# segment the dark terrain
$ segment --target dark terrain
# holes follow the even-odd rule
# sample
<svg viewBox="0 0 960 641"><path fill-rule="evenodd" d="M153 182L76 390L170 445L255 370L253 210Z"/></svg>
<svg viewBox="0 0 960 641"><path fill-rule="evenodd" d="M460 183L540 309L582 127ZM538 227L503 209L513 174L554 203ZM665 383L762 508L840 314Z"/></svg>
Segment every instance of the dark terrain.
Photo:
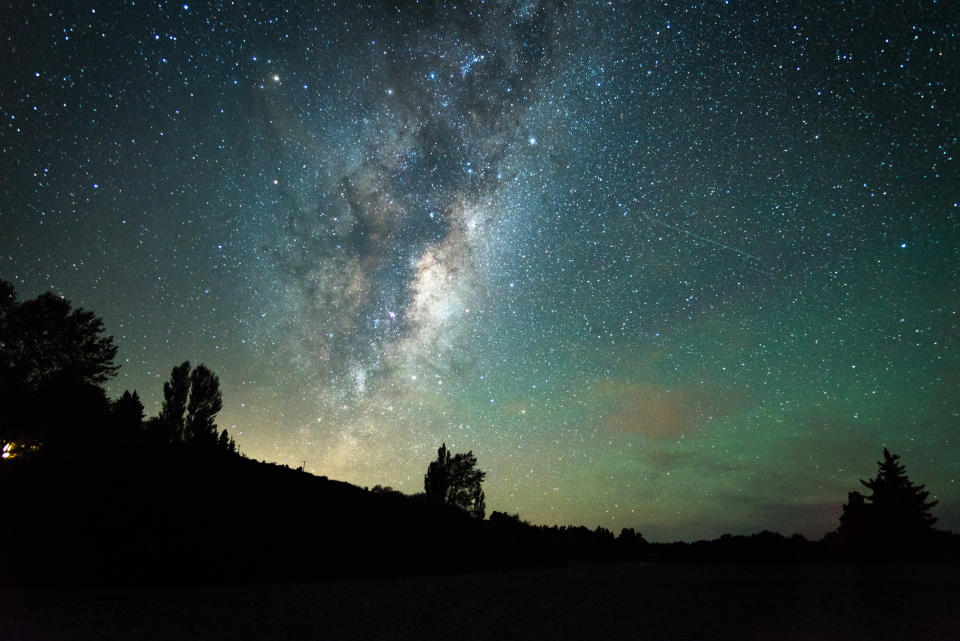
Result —
<svg viewBox="0 0 960 641"><path fill-rule="evenodd" d="M218 378L206 367L185 362L173 369L160 415L147 421L136 393L111 401L100 385L116 372L112 338L100 338L101 320L50 294L17 304L11 284L0 281L0 485L4 519L0 528L0 641L75 639L509 639L953 639L960 638L960 536L937 529L930 492L909 479L899 457L885 449L875 478L860 482L870 493L849 492L837 530L816 542L768 531L695 542L650 543L630 527L616 534L602 527L531 525L517 515L494 511L485 519L484 476L471 452L451 454L443 443L427 469L423 494L408 496L387 487L364 488L245 457L213 420L222 406Z"/></svg>
<svg viewBox="0 0 960 641"><path fill-rule="evenodd" d="M464 639L616 639L667 640L720 639L792 640L952 640L960 629L960 574L956 565L617 565L576 565L564 568L410 578L350 580L264 585L79 589L5 589L0 595L5 608L1 638L21 641L101 639Z"/></svg>

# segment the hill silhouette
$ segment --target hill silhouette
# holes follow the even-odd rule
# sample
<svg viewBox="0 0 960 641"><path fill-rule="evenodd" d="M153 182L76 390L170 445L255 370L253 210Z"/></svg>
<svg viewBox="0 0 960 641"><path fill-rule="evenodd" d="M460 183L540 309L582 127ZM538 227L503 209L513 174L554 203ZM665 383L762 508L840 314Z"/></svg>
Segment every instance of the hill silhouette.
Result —
<svg viewBox="0 0 960 641"><path fill-rule="evenodd" d="M117 448L104 448L77 456L52 455L28 457L0 465L0 486L4 487L6 524L0 535L2 549L17 551L5 562L5 579L18 583L219 582L446 573L493 569L549 566L572 560L638 559L645 542L639 537L619 540L603 528L537 528L500 512L483 522L456 508L389 491L372 491L277 465L236 456L214 455L186 448L128 447L118 456Z"/></svg>
<svg viewBox="0 0 960 641"><path fill-rule="evenodd" d="M159 416L146 420L136 391L111 401L101 385L116 373L116 347L98 317L48 293L21 304L9 283L0 280L0 480L2 515L0 549L5 551L0 580L15 584L77 583L232 582L433 574L606 562L789 563L817 561L960 560L958 536L934 530L928 491L908 478L899 457L886 450L876 478L861 482L872 494L851 493L838 530L818 543L770 532L687 543L651 544L630 527L616 534L602 527L533 526L516 515L495 511L485 520L484 474L472 453L451 454L442 444L436 460L425 467L425 493L411 496L378 486L371 490L243 456L226 430L220 431L214 421L222 405L218 376L202 364L192 368L188 360L173 368Z"/></svg>
<svg viewBox="0 0 960 641"><path fill-rule="evenodd" d="M446 456L430 468L428 492L412 498L382 487L372 491L242 456L230 434L217 428L216 417L222 406L218 377L207 366L186 361L172 369L159 415L146 421L138 393L128 391L112 402L101 385L117 373L116 346L99 317L49 293L21 303L9 282L0 281L0 483L3 493L4 526L0 530L0 549L9 550L1 578L14 583L76 582L235 581L432 573L556 564L565 558L612 557L613 536L604 530L558 529L547 536L516 518L496 514L484 521L483 475L471 453ZM644 542L631 534L628 538L636 549Z"/></svg>
<svg viewBox="0 0 960 641"><path fill-rule="evenodd" d="M0 487L4 488L4 526L0 532L0 546L7 552L2 580L17 584L185 583L271 581L355 577L442 574L486 570L549 567L581 562L784 563L845 560L851 555L829 539L821 544L770 532L689 543L648 543L632 529L616 535L603 528L532 526L516 516L494 511L488 520L479 520L462 510L380 488L370 490L274 464L231 455L126 442L121 449L104 445L78 455L53 454L29 457L0 464ZM939 533L927 540L926 559L957 560L957 536ZM881 554L872 560L885 561L898 556Z"/></svg>

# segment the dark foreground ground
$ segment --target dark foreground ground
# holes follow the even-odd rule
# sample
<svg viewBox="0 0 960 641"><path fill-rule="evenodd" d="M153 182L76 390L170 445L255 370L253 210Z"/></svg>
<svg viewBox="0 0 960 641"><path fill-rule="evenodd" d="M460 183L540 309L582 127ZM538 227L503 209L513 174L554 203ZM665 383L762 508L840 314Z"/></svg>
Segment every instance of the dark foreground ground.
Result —
<svg viewBox="0 0 960 641"><path fill-rule="evenodd" d="M631 639L884 640L960 639L960 573L957 566L790 566L600 565L547 570L488 573L439 577L336 581L273 585L75 589L0 589L0 638L15 641L74 639L284 639Z"/></svg>

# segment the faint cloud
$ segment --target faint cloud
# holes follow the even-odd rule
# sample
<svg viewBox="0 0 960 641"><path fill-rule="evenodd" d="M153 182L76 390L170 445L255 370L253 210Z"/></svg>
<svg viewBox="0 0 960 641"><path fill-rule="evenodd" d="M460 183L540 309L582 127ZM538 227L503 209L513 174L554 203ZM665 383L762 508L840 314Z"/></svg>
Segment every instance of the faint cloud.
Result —
<svg viewBox="0 0 960 641"><path fill-rule="evenodd" d="M744 399L742 394L731 394L717 388L688 385L670 387L647 383L635 383L606 380L593 385L594 403L607 410L601 425L614 432L640 435L652 440L675 439L697 433L710 422L728 414L743 405Z"/></svg>

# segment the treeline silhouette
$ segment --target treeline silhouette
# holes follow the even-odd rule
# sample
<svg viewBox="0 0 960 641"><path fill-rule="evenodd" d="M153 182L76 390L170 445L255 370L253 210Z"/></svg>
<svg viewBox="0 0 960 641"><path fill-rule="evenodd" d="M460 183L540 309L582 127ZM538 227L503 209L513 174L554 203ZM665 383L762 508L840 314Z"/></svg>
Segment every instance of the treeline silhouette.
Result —
<svg viewBox="0 0 960 641"><path fill-rule="evenodd" d="M223 404L218 378L208 367L185 362L172 369L159 415L148 419L136 390L110 401L102 385L117 372L114 338L103 335L103 320L50 293L19 303L11 284L0 280L0 493L2 509L0 580L13 583L223 582L446 573L483 570L556 566L567 563L642 562L776 562L909 559L958 560L957 536L935 530L927 491L911 482L897 456L885 451L877 477L863 482L870 495L850 494L839 529L819 543L769 532L690 543L649 543L636 530L532 525L517 516L494 510L486 520L485 476L472 452L453 454L442 444L435 460L425 466L424 493L409 496L380 485L370 490L243 456L226 430L218 430L215 419Z"/></svg>

